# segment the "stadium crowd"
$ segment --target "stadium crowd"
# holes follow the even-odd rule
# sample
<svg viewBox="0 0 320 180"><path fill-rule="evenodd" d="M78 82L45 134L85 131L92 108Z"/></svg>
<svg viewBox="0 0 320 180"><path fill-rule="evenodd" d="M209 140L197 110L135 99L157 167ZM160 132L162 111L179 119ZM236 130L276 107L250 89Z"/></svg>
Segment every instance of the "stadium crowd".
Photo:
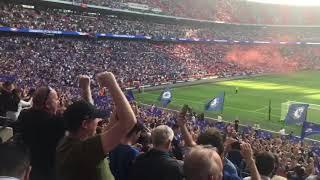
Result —
<svg viewBox="0 0 320 180"><path fill-rule="evenodd" d="M157 85L163 83L182 81L207 77L228 77L273 72L283 72L307 69L315 69L319 68L319 50L317 47L283 46L276 46L232 45L175 43L117 40L93 39L89 38L83 39L79 39L60 37L33 37L5 35L0 37L1 42L0 47L0 58L2 75L10 76L16 78L16 82L21 85L32 86L40 86L46 84L55 87L72 90L76 85L76 78L78 74L86 73L92 77L98 72L106 68L118 75L122 88L133 87L144 85ZM92 84L96 87L97 83Z"/></svg>
<svg viewBox="0 0 320 180"><path fill-rule="evenodd" d="M112 104L113 110L109 115L97 109L93 104L99 104L98 99L93 100L91 92L91 82L90 77L81 75L79 79L79 91L82 100L75 100L69 104L59 103L58 93L52 88L45 86L36 89L33 95L24 97L22 92L18 98L14 98L18 89L13 83L7 82L3 83L1 89L1 111L9 107L3 100L7 102L21 98L32 102L30 107L21 112L18 119L13 125L16 137L6 143L0 145L0 179L6 179L6 176L27 180L30 172L30 179L134 179L162 179L185 179L189 180L208 179L312 179L317 179L319 171L319 150L312 150L320 144L309 143L303 143L289 135L273 136L269 133L249 126L245 127L239 126L239 120L234 123L227 123L205 119L203 114L196 114L189 106L184 106L179 113L163 110L155 106L139 106L133 101L128 102L113 74L109 72L97 74L96 78L101 87L106 87L112 99L105 103Z"/></svg>
<svg viewBox="0 0 320 180"><path fill-rule="evenodd" d="M133 17L125 17L110 15L105 15L97 13L79 12L60 9L50 9L36 6L36 9L24 8L20 5L0 3L0 26L3 26L15 28L25 28L50 30L74 31L92 33L107 33L133 35L142 35L152 37L155 39L170 38L198 38L221 39L228 39L241 41L258 40L281 41L303 41L318 40L319 34L318 28L312 27L302 27L298 28L294 27L283 27L261 26L212 24L186 23L165 22L161 21L155 22L143 18Z"/></svg>

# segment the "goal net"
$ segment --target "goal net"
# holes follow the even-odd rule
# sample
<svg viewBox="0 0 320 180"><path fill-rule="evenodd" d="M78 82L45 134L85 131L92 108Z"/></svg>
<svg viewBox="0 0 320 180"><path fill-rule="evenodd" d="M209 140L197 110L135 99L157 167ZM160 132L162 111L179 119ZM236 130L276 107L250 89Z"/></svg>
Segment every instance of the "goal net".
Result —
<svg viewBox="0 0 320 180"><path fill-rule="evenodd" d="M289 108L291 104L309 104L309 105L307 113L307 120L312 122L318 120L317 118L320 118L320 105L316 104L312 104L304 102L290 101L288 101L281 104L281 114L280 121L284 121L285 118L288 112Z"/></svg>

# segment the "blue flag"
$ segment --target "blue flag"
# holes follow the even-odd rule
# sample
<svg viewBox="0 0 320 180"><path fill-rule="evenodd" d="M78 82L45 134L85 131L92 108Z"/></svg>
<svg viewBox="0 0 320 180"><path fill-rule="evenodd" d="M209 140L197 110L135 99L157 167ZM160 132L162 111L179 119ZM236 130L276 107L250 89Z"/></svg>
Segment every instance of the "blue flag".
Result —
<svg viewBox="0 0 320 180"><path fill-rule="evenodd" d="M208 111L219 111L221 112L223 110L224 102L225 93L224 92L219 95L220 96L215 97L211 100L205 105L205 110Z"/></svg>
<svg viewBox="0 0 320 180"><path fill-rule="evenodd" d="M16 78L15 76L5 75L0 75L0 82L14 82Z"/></svg>
<svg viewBox="0 0 320 180"><path fill-rule="evenodd" d="M285 119L285 123L288 124L294 124L301 125L306 121L308 106L309 108L309 104L291 104L289 107L288 113Z"/></svg>
<svg viewBox="0 0 320 180"><path fill-rule="evenodd" d="M163 106L164 107L165 107L171 102L172 98L172 94L169 88L167 88L161 93L160 98L160 100Z"/></svg>
<svg viewBox="0 0 320 180"><path fill-rule="evenodd" d="M132 101L136 100L135 99L133 92L130 88L128 91L127 89L126 97L129 102Z"/></svg>
<svg viewBox="0 0 320 180"><path fill-rule="evenodd" d="M301 139L303 139L308 136L316 134L320 134L320 125L318 124L313 123L309 122L304 122L303 125L301 133Z"/></svg>

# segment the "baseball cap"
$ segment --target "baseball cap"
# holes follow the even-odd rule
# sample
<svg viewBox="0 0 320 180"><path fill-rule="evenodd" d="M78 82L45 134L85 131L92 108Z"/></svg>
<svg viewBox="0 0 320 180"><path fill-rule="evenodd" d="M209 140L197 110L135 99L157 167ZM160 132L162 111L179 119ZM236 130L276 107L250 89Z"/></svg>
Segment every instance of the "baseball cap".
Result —
<svg viewBox="0 0 320 180"><path fill-rule="evenodd" d="M109 113L104 111L98 110L95 106L88 102L83 100L81 100L75 102L68 107L64 113L64 119L66 123L66 126L67 130L71 131L75 131L79 129L81 125L81 123L85 120L92 120L96 118L103 118L108 117Z"/></svg>

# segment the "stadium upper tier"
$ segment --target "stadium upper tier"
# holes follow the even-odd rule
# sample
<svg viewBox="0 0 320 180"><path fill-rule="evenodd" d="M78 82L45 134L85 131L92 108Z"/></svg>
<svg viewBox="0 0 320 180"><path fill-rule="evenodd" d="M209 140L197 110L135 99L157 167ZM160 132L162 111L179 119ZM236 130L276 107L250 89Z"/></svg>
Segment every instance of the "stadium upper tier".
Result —
<svg viewBox="0 0 320 180"><path fill-rule="evenodd" d="M163 21L136 17L108 15L104 14L85 12L79 12L62 9L52 9L35 6L35 8L24 8L20 5L0 3L0 26L4 26L18 28L26 28L52 30L75 31L94 33L107 33L133 35L140 35L156 37L194 38L225 39L229 39L241 41L253 40L268 41L320 41L320 27L283 27L261 26L239 25L229 25L208 23L204 24Z"/></svg>
<svg viewBox="0 0 320 180"><path fill-rule="evenodd" d="M319 7L305 7L271 4L264 4L252 2L249 2L245 0L196 0L198 1L190 0L68 0L76 2L110 7L114 8L135 10L136 11L144 11L174 16L208 20L217 21L221 21L231 23L260 24L292 25L320 25L320 12L318 11Z"/></svg>
<svg viewBox="0 0 320 180"><path fill-rule="evenodd" d="M139 41L99 40L94 38L84 39L50 37L0 36L0 61L1 65L0 69L3 75L17 76L17 83L39 86L39 85L48 84L54 87L59 86L75 87L78 74L86 74L93 75L106 69L115 73L122 83L123 87L130 87L134 86L134 81L139 82L140 85L156 85L162 83L187 80L193 78L201 78L210 76L225 77L256 74L261 73L289 71L320 68L319 47L258 45L232 45L185 43L170 43Z"/></svg>

